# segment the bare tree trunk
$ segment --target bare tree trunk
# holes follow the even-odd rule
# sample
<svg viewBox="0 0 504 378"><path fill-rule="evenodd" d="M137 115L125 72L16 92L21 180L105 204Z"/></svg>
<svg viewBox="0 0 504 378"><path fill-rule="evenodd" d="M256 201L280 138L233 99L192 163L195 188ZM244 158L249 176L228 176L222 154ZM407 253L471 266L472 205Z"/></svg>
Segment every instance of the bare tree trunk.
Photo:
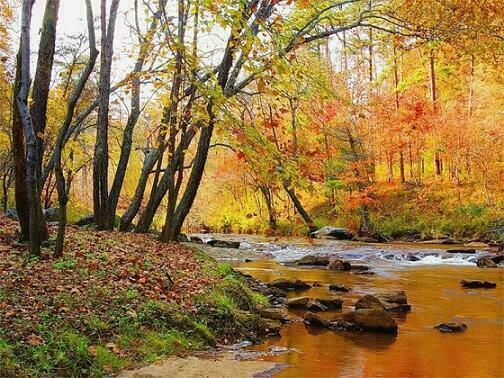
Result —
<svg viewBox="0 0 504 378"><path fill-rule="evenodd" d="M400 150L399 154L400 160L399 158L400 168L400 173L401 181L403 184L406 180L405 179L405 168L404 159L403 150Z"/></svg>
<svg viewBox="0 0 504 378"><path fill-rule="evenodd" d="M86 0L89 47L90 53L89 59L76 87L68 100L66 116L63 124L59 131L54 152L54 170L56 178L59 206L59 222L54 255L56 257L62 256L65 233L65 229L67 221L67 210L68 196L71 178L68 178L68 186L66 183L62 168L62 158L61 156L65 137L72 121L77 103L94 68L97 59L98 53L96 46L93 15L91 0Z"/></svg>
<svg viewBox="0 0 504 378"><path fill-rule="evenodd" d="M37 177L39 181L39 193L42 189L40 182L44 149L44 136L47 120L46 114L47 112L47 107L55 49L56 31L59 8L59 0L47 0L44 15L39 45L37 65L31 97L30 113L37 141Z"/></svg>
<svg viewBox="0 0 504 378"><path fill-rule="evenodd" d="M39 217L41 213L40 199L38 191L37 168L37 145L36 138L27 102L30 83L30 27L33 2L30 0L24 0L22 6L22 20L20 49L21 65L20 88L17 99L17 103L19 114L23 127L27 152L26 157L26 182L28 190L29 218L30 254L36 256L40 256L41 239L40 230L40 221Z"/></svg>
<svg viewBox="0 0 504 378"><path fill-rule="evenodd" d="M13 168L9 162L8 165L5 169L4 174L2 178L2 198L1 207L3 212L6 213L7 211L8 205L8 201L9 189L12 181L13 175Z"/></svg>
<svg viewBox="0 0 504 378"><path fill-rule="evenodd" d="M110 8L110 14L107 27L107 19L106 0L101 0L101 54L99 88L99 106L95 148L93 166L93 197L94 221L98 228L108 228L109 214L108 203L108 161L109 157L108 148L108 141L110 86L114 34L119 0L112 0Z"/></svg>
<svg viewBox="0 0 504 378"><path fill-rule="evenodd" d="M141 83L138 73L142 71L149 49L150 49L154 33L163 10L159 9L155 14L148 31L145 40L139 37L140 48L133 72L131 106L131 111L123 133L123 138L120 156L115 176L109 196L109 206L107 228L113 229L117 208L118 201L123 184L127 168L132 146L133 132L139 118L141 110L140 105L140 99ZM162 7L163 0L159 3Z"/></svg>
<svg viewBox="0 0 504 378"><path fill-rule="evenodd" d="M269 225L272 231L276 231L278 227L276 216L276 212L274 207L273 198L272 192L270 187L266 185L261 185L260 188L261 192L263 195L266 205L268 211L269 221Z"/></svg>

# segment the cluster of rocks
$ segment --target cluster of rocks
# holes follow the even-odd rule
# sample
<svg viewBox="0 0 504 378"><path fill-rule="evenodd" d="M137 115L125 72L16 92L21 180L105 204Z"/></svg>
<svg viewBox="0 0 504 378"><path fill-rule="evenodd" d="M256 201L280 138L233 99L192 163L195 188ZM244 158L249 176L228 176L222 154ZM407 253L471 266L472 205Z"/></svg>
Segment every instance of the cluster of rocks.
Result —
<svg viewBox="0 0 504 378"><path fill-rule="evenodd" d="M350 240L359 242L364 243L382 243L388 240L382 235L378 233L374 233L371 235L357 235L348 229L339 227L324 226L324 227L309 234L312 238L321 239L344 240Z"/></svg>
<svg viewBox="0 0 504 378"><path fill-rule="evenodd" d="M329 257L321 255L307 255L296 261L295 260L294 264L300 266L309 266L326 267L331 270L349 271L353 271L354 274L365 274L370 275L374 273L369 266L358 264L351 264L350 262L339 259L330 259Z"/></svg>
<svg viewBox="0 0 504 378"><path fill-rule="evenodd" d="M396 320L390 314L390 312L407 312L411 310L411 306L407 302L407 297L403 290L375 295L365 295L358 300L355 305L355 310L341 314L339 314L331 319L326 319L318 315L312 311L307 312L304 317L304 321L307 326L328 328L329 329L342 331L369 331L396 334L398 328Z"/></svg>
<svg viewBox="0 0 504 378"><path fill-rule="evenodd" d="M499 253L494 256L487 256L478 258L476 261L477 266L481 268L495 268L502 265L504 262L504 255L503 253Z"/></svg>

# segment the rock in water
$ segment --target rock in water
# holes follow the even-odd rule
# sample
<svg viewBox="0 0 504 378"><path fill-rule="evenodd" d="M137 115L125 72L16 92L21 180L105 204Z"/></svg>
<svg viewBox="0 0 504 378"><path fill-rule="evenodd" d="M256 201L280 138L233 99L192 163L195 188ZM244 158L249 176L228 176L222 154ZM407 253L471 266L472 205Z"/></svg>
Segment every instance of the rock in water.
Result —
<svg viewBox="0 0 504 378"><path fill-rule="evenodd" d="M240 242L231 241L219 240L215 239L207 242L207 244L213 247L219 248L223 248L238 249L240 246Z"/></svg>
<svg viewBox="0 0 504 378"><path fill-rule="evenodd" d="M316 314L311 312L307 312L304 316L304 320L305 324L306 324L313 327L326 328L331 328L332 324L331 322Z"/></svg>
<svg viewBox="0 0 504 378"><path fill-rule="evenodd" d="M196 236L191 236L190 238L190 242L198 244L204 244L204 241L200 238Z"/></svg>
<svg viewBox="0 0 504 378"><path fill-rule="evenodd" d="M334 259L329 262L328 268L332 270L338 270L347 271L351 270L351 264L348 262L338 259Z"/></svg>
<svg viewBox="0 0 504 378"><path fill-rule="evenodd" d="M276 320L261 318L261 329L263 333L263 334L271 336L280 336L280 332L281 328L282 325L280 321Z"/></svg>
<svg viewBox="0 0 504 378"><path fill-rule="evenodd" d="M487 257L480 257L482 258L478 258L476 262L477 266L483 268L493 268L497 267L497 265L491 258Z"/></svg>
<svg viewBox="0 0 504 378"><path fill-rule="evenodd" d="M443 323L439 325L434 327L435 328L444 333L457 333L464 332L467 328L466 324L460 323Z"/></svg>
<svg viewBox="0 0 504 378"><path fill-rule="evenodd" d="M289 298L287 301L287 306L290 308L305 309L307 306L310 300L310 298L308 297L298 297L294 298Z"/></svg>
<svg viewBox="0 0 504 378"><path fill-rule="evenodd" d="M335 284L330 284L329 286L329 290L341 292L347 292L351 291L351 288L347 287L343 285Z"/></svg>
<svg viewBox="0 0 504 378"><path fill-rule="evenodd" d="M290 318L283 308L265 308L267 309L262 309L260 312L261 317L268 319L275 320L277 320L283 323L286 323L290 321Z"/></svg>
<svg viewBox="0 0 504 378"><path fill-rule="evenodd" d="M322 266L326 266L330 263L328 257L323 256L309 255L308 255L296 261L297 266L298 265L305 265Z"/></svg>
<svg viewBox="0 0 504 378"><path fill-rule="evenodd" d="M317 300L313 299L309 299L308 303L305 308L309 311L313 312L317 312L324 311L328 310L328 307L324 305Z"/></svg>
<svg viewBox="0 0 504 378"><path fill-rule="evenodd" d="M468 254L475 254L476 252L476 250L474 249L462 249L456 248L454 249L449 249L445 252L449 253L453 253Z"/></svg>
<svg viewBox="0 0 504 378"><path fill-rule="evenodd" d="M355 305L355 309L357 310L362 309L377 309L384 310L385 308L384 306L378 298L372 295L365 295L358 300Z"/></svg>
<svg viewBox="0 0 504 378"><path fill-rule="evenodd" d="M297 280L277 279L267 285L270 287L275 287L284 290L303 290L308 289L311 287L309 284L298 279Z"/></svg>
<svg viewBox="0 0 504 378"><path fill-rule="evenodd" d="M350 323L365 330L396 334L398 326L396 321L392 318L390 314L384 310L378 309L360 309L344 314L342 318L345 322Z"/></svg>
<svg viewBox="0 0 504 378"><path fill-rule="evenodd" d="M343 300L339 298L317 298L316 301L320 303L329 309L340 309L342 308Z"/></svg>
<svg viewBox="0 0 504 378"><path fill-rule="evenodd" d="M460 282L460 285L464 288L485 288L487 289L492 288L496 288L496 283L487 281L475 280L465 280L465 279Z"/></svg>
<svg viewBox="0 0 504 378"><path fill-rule="evenodd" d="M352 232L345 228L338 228L326 226L310 234L313 237L318 239L325 238L330 238L340 240L351 240L354 236Z"/></svg>
<svg viewBox="0 0 504 378"><path fill-rule="evenodd" d="M395 291L386 293L379 294L378 296L380 300L385 301L390 303L403 304L408 304L407 299L405 291L401 290L397 290L399 291Z"/></svg>

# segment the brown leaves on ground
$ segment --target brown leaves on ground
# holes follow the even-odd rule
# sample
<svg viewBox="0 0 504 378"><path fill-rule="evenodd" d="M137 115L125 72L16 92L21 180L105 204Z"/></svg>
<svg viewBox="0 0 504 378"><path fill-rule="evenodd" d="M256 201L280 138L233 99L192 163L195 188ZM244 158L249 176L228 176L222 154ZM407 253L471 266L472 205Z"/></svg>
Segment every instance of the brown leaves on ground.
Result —
<svg viewBox="0 0 504 378"><path fill-rule="evenodd" d="M206 287L214 282L214 278L205 273L195 251L179 245L161 243L150 235L84 230L73 227L68 227L63 259L54 260L51 256L53 247L48 247L39 261L27 261L27 246L14 244L18 224L0 215L0 327L8 338L23 340L30 344L43 342L37 335L37 325L50 318L52 324L69 325L78 329L84 328L91 315L103 318L113 309L123 313L118 315L136 318L138 307L149 300L174 302L190 311L194 311L191 298L203 292Z"/></svg>

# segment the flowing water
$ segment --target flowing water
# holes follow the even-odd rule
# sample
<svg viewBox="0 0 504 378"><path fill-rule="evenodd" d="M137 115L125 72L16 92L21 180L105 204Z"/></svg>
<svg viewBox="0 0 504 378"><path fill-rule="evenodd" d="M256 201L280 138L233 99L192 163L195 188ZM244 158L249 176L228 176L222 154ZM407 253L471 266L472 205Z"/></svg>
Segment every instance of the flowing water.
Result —
<svg viewBox="0 0 504 378"><path fill-rule="evenodd" d="M399 289L405 290L413 311L407 314L394 315L399 325L398 336L367 333L349 333L309 328L298 320L282 327L281 337L269 338L262 344L250 347L252 351L287 350L284 354L259 354L259 359L288 365L275 377L504 377L504 277L502 268L486 269L475 267L475 255L445 253L446 246L394 245L365 245L328 241L309 243L303 241L281 242L247 239L240 250L222 258L234 259L232 263L236 268L266 283L278 278L295 278L310 282L320 282L323 286L296 293L292 292L289 296L327 297L338 296L344 298L344 311L351 309L361 295ZM282 263L299 257L309 253L325 254L371 266L376 275L356 275L349 272L332 271L325 268L302 268ZM441 322L464 322L468 327L466 332L459 334L443 334L433 328ZM497 282L497 289L464 289L459 286L460 279L476 279ZM326 286L331 283L343 284L352 288L350 293L332 293ZM237 260L251 251L256 260L249 262ZM295 316L302 317L302 312L290 312ZM329 318L333 313L322 313ZM487 253L482 251L477 256Z"/></svg>

